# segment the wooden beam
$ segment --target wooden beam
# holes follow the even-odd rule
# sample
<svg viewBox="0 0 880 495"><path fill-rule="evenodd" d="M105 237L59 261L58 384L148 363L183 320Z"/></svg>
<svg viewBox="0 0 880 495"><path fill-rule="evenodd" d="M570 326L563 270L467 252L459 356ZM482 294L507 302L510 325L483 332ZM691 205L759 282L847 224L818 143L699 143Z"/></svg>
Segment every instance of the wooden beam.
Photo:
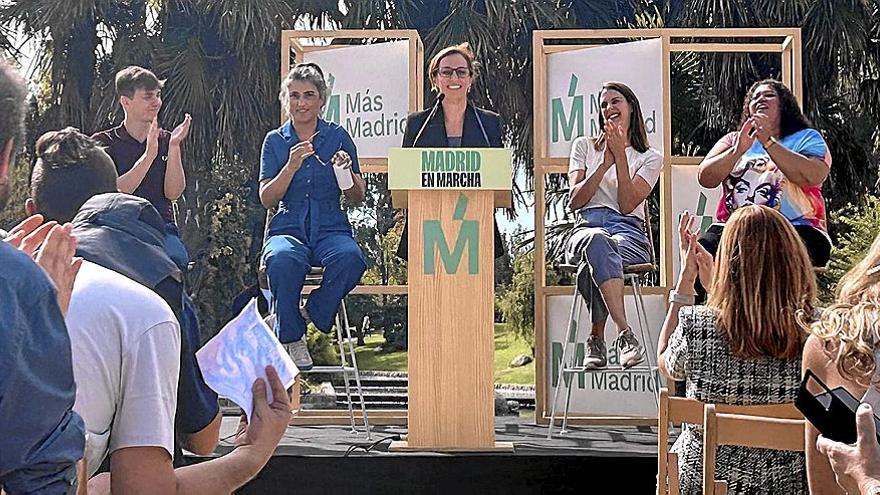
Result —
<svg viewBox="0 0 880 495"><path fill-rule="evenodd" d="M660 225L660 286L669 287L674 283L672 273L674 268L673 261L675 254L672 243L673 223L672 200L672 192L673 188L671 168L672 160L672 130L671 85L671 39L670 35L664 35L661 42L662 46L662 71L664 136L663 165L660 177L660 202L661 208L659 221Z"/></svg>
<svg viewBox="0 0 880 495"><path fill-rule="evenodd" d="M544 45L542 51L545 55L550 54L567 52L587 48L594 48L603 46L607 46L607 44L578 44L576 45Z"/></svg>
<svg viewBox="0 0 880 495"><path fill-rule="evenodd" d="M544 200L545 196L544 185L545 175L534 170L533 177L535 184L534 205L534 272L535 296L534 309L536 372L536 418L543 416L546 375L543 364L546 363L546 316L544 288L546 284L544 241ZM546 35L550 32L535 30L533 34L532 52L533 62L533 157L536 163L547 154L545 142L546 136L546 101L547 97L546 76L547 57L542 52Z"/></svg>
<svg viewBox="0 0 880 495"><path fill-rule="evenodd" d="M752 44L744 43L675 43L670 45L670 51L675 52L701 52L724 53L760 53L764 52L775 53L783 52L781 44L769 43L756 43Z"/></svg>
<svg viewBox="0 0 880 495"><path fill-rule="evenodd" d="M325 38L342 39L406 39L418 35L417 30L284 30L281 35L301 39Z"/></svg>

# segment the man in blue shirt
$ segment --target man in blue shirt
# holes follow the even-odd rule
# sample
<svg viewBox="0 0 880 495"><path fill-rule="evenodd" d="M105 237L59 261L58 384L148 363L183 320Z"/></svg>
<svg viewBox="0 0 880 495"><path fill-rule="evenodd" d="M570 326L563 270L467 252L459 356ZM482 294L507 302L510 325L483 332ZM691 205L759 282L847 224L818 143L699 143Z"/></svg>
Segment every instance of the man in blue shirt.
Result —
<svg viewBox="0 0 880 495"><path fill-rule="evenodd" d="M10 495L28 493L65 494L76 490L76 462L83 456L84 430L82 419L72 411L75 395L70 343L63 317L79 263L72 263L75 243L70 236L70 227L49 226L39 230L48 236L39 260L46 269L42 270L23 252L4 242L0 242L0 311L4 322L0 327L0 487ZM15 147L23 133L26 91L24 82L11 66L0 58L0 208L4 207L9 198L9 168L13 161ZM54 274L58 292L46 274Z"/></svg>

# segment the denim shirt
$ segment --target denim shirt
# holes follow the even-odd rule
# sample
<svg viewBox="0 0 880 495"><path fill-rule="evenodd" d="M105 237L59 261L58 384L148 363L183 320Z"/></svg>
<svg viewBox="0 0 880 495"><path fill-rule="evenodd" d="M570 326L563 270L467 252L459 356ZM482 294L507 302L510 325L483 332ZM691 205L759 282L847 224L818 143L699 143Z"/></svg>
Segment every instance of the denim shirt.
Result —
<svg viewBox="0 0 880 495"><path fill-rule="evenodd" d="M83 456L85 433L83 420L73 410L75 395L71 348L68 333L57 303L55 288L45 273L26 255L0 240L0 311L3 321L0 325L0 484L9 494L26 493L60 494L69 492L75 484L75 462Z"/></svg>
<svg viewBox="0 0 880 495"><path fill-rule="evenodd" d="M337 184L331 161L333 155L340 150L347 152L352 161L351 171L356 175L360 172L356 146L347 131L342 126L319 119L316 128L317 133L312 142L316 154L305 159L300 169L295 173L287 190L279 204L278 209L269 226L268 235L291 235L308 244L316 241L323 235L331 233L352 233L348 219L340 204L341 191ZM275 177L287 163L290 149L301 140L296 134L291 122L287 121L280 128L270 131L264 139L261 156L260 182Z"/></svg>

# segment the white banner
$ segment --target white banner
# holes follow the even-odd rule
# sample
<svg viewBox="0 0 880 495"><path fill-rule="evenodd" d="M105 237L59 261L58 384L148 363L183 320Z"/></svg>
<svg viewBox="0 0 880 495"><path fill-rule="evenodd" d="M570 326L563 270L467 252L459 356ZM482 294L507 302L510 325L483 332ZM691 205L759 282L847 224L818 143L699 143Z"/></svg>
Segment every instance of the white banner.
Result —
<svg viewBox="0 0 880 495"><path fill-rule="evenodd" d="M322 68L332 92L325 106L325 119L344 126L352 137L358 149L358 158L385 158L389 148L401 146L409 110L409 90L410 74L417 71L409 67L409 42L405 40L358 46L351 46L304 53L304 61L316 63Z"/></svg>
<svg viewBox="0 0 880 495"><path fill-rule="evenodd" d="M662 47L660 38L580 49L547 55L547 140L549 157L569 157L571 145L575 138L585 135L594 136L599 134L599 92L604 82L611 81L623 82L633 90L639 100L651 146L663 152L663 120L662 106L664 90L662 82Z"/></svg>
<svg viewBox="0 0 880 495"><path fill-rule="evenodd" d="M657 392L655 379L647 370L633 371L609 371L598 373L572 374L570 414L649 417L658 415L654 396ZM545 410L549 418L557 379L571 307L572 296L549 296L547 307L547 333L545 369L547 380ZM644 342L637 326L637 317L634 297L630 295L624 296L627 318L637 337L645 347L647 353L655 353L656 347L666 308L665 297L661 295L643 295L648 317L648 330L651 342ZM579 319L579 335L576 343L569 343L568 356L575 352L580 364L586 351L585 343L590 331L590 316L583 303ZM616 327L609 318L604 332L608 350L608 365L615 365L619 362L613 344L616 335ZM561 417L565 402L565 386L560 389L557 401L557 415Z"/></svg>

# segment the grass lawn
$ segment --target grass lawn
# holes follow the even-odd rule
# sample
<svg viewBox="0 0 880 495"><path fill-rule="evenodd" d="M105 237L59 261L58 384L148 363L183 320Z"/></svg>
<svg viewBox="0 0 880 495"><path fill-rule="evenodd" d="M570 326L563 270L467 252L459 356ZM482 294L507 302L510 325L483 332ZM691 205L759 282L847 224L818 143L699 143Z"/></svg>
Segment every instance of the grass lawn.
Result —
<svg viewBox="0 0 880 495"><path fill-rule="evenodd" d="M535 378L535 366L533 362L524 367L514 368L508 368L511 359L520 354L531 354L530 346L514 337L508 329L508 324L495 324L495 382L509 384L534 384ZM407 353L403 351L385 353L376 351L384 342L384 337L377 335L372 335L365 339L366 345L356 348L358 364L361 370L407 371Z"/></svg>

